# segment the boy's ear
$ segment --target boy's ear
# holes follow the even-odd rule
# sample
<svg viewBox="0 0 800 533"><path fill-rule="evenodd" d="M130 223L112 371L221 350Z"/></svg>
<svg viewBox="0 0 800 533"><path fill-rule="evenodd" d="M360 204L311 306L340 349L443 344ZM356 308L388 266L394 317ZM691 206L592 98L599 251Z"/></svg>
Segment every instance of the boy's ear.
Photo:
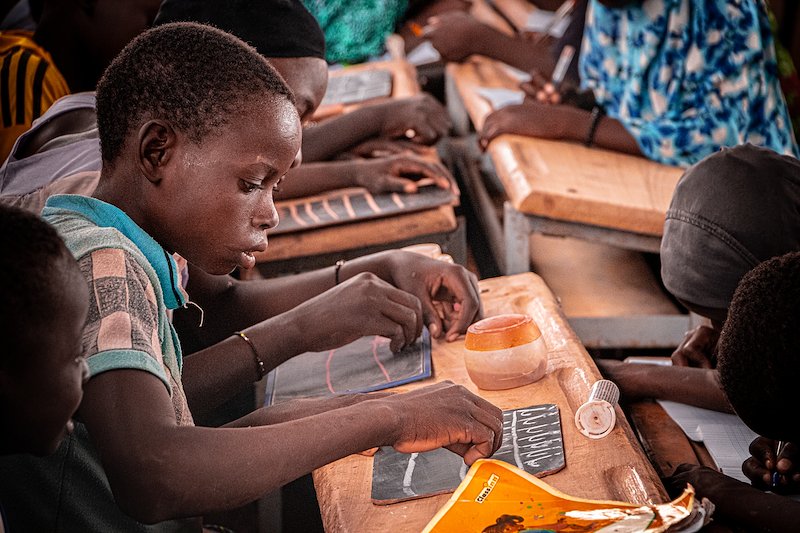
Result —
<svg viewBox="0 0 800 533"><path fill-rule="evenodd" d="M176 133L169 123L161 120L151 120L142 125L138 133L138 165L140 170L150 182L157 183L162 179L162 169L172 156L176 143Z"/></svg>

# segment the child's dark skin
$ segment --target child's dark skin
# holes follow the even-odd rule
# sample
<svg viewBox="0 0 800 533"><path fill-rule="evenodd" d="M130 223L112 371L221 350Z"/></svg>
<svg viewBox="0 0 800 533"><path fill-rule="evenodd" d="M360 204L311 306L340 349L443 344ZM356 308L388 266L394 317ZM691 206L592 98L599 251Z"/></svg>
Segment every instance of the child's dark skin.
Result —
<svg viewBox="0 0 800 533"><path fill-rule="evenodd" d="M441 383L406 394L385 396L351 395L327 401L305 401L296 411L260 409L222 429L177 426L170 397L156 376L133 370L118 370L102 373L88 382L80 413L103 459L104 466L119 506L140 521L151 522L233 508L337 458L380 445L392 445L400 451L418 451L445 446L463 455L468 463L492 453L500 444L502 430L500 410L456 385ZM248 268L255 262L251 252L266 247L264 230L278 223L271 191L294 163L300 147L300 120L288 100L252 98L245 116L232 117L230 123L196 144L165 120L148 120L133 130L114 166L105 169L95 197L120 207L163 246L184 256L192 265L211 274L225 274L237 266ZM342 267L343 283L333 297L324 295L292 308L310 292L333 284L333 270L308 276L301 295L280 291L286 284L272 285L262 306L288 311L246 330L250 339L269 350L261 353L272 364L303 351L346 342L347 338L334 338L340 321L369 321L375 332L390 336L395 346L408 343L421 326L418 299L371 274L361 274L358 260ZM252 355L247 344L231 339L186 359L186 383L195 370L209 380L255 379ZM417 268L411 277L426 279L426 268ZM370 302L369 311L359 311L365 298ZM393 264L405 271L402 259ZM228 375L214 375L223 367ZM438 286L427 287L434 295Z"/></svg>

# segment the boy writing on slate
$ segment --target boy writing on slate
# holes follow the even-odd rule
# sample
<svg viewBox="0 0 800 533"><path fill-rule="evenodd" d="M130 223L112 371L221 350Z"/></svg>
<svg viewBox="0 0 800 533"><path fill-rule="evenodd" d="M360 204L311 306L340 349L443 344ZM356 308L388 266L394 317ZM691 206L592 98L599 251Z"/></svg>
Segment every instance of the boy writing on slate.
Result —
<svg viewBox="0 0 800 533"><path fill-rule="evenodd" d="M56 196L49 200L43 216L58 228L81 268L93 298L84 334L91 374L79 412L80 423L58 468L29 467L25 478L41 485L40 498L53 498L62 485L58 514L33 513L29 495L17 495L3 487L2 498L16 495L15 507L40 530L63 529L106 531L142 529L141 522L158 524L156 530L201 528L197 516L241 505L332 460L379 445L392 445L400 451L422 451L445 446L462 455L467 463L494 453L503 435L501 410L458 386L444 383L393 396L348 395L328 400L309 400L257 411L220 429L194 427L182 383L183 362L179 343L167 315L189 302L173 252L207 273L222 274L254 264L253 252L267 247L264 231L278 222L271 194L289 168L299 161L300 122L290 90L267 62L239 39L210 27L184 23L166 25L141 34L116 58L97 87L97 109L104 168L94 197ZM441 271L402 255L395 262L373 263L379 275L361 270L368 264L353 262L308 279L296 294L280 294L275 284L266 307L288 310L185 360L196 365L193 383L213 395L302 351L330 349L364 334L387 334L396 348L413 341L423 325L420 299L378 277L410 284L392 268L404 268L433 296L443 287ZM312 290L339 282L335 288L298 306L296 300Z"/></svg>
<svg viewBox="0 0 800 533"><path fill-rule="evenodd" d="M797 382L800 377L800 359L798 355L800 332L797 322L800 315L800 253L794 252L764 262L744 276L735 292L718 344L718 369L723 390L736 412L748 426L762 436L751 444L751 451L755 456L744 463L743 470L755 486L781 492L797 492L800 477L794 469L800 435L799 425L796 416L798 404ZM677 490L688 482L695 487L699 495L707 497L717 506L715 514L748 530L771 531L797 531L800 527L800 502L756 489L708 468L694 465L681 465L671 481ZM788 442L777 462L775 455L778 441Z"/></svg>

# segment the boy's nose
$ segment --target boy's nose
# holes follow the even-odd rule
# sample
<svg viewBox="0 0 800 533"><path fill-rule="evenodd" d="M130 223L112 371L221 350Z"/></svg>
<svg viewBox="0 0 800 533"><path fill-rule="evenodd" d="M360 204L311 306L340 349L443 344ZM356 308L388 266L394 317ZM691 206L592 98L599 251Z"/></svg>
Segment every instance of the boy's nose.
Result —
<svg viewBox="0 0 800 533"><path fill-rule="evenodd" d="M252 224L261 230L265 230L273 228L278 225L279 218L277 210L270 194L268 197L262 202L260 204L252 219Z"/></svg>

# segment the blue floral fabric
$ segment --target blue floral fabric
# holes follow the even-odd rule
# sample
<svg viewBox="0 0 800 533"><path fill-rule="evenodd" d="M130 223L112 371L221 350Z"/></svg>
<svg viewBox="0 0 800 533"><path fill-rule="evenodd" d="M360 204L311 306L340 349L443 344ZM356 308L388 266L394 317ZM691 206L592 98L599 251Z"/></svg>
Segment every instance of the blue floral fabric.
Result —
<svg viewBox="0 0 800 533"><path fill-rule="evenodd" d="M798 149L779 84L773 38L763 0L648 0L619 9L605 7L596 0L590 0L579 66L582 86L593 91L596 99L609 116L620 121L637 141L642 152L650 159L672 165L688 166L717 151L720 147L750 143L797 157Z"/></svg>

